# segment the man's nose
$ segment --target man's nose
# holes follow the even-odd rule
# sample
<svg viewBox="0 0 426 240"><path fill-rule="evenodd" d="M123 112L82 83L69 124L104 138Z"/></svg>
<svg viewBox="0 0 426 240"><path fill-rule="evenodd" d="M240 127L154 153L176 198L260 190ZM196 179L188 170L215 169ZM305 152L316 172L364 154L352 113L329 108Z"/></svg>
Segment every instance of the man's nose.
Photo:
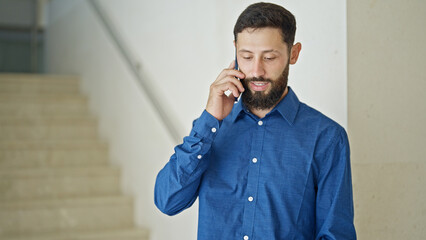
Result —
<svg viewBox="0 0 426 240"><path fill-rule="evenodd" d="M258 78L264 76L265 72L262 60L260 59L258 59L254 61L253 66L252 74L254 78L255 77Z"/></svg>

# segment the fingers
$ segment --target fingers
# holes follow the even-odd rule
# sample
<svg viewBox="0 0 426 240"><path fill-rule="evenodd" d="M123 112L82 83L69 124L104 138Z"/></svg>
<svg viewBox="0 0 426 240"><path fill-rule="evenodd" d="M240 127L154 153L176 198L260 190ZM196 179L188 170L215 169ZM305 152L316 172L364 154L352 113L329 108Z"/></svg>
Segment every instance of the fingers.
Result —
<svg viewBox="0 0 426 240"><path fill-rule="evenodd" d="M225 80L229 80L230 84L231 82L235 87L236 85L236 87L240 93L244 92L245 89L244 88L240 80L237 79L233 77L229 77L229 79L228 78Z"/></svg>
<svg viewBox="0 0 426 240"><path fill-rule="evenodd" d="M217 78L217 80L225 77L226 76L232 76L237 78L244 79L245 78L245 74L238 70L234 69L235 65L235 60L233 60L228 67L229 68L226 68L221 72Z"/></svg>
<svg viewBox="0 0 426 240"><path fill-rule="evenodd" d="M217 79L218 80L223 78L227 76L231 76L235 78L243 79L245 78L245 74L240 71L233 69L224 69L219 75Z"/></svg>
<svg viewBox="0 0 426 240"><path fill-rule="evenodd" d="M241 92L244 92L244 88L241 82L236 78L244 79L245 77L244 73L234 69L233 68L235 64L235 61L232 61L229 66L229 68L224 69L219 75L216 80L211 86L211 87L216 89L215 92L220 94L224 93L219 93L219 91L224 91L228 90L228 89L232 91L234 96L238 97ZM228 85L230 84L234 85L232 86Z"/></svg>
<svg viewBox="0 0 426 240"><path fill-rule="evenodd" d="M205 109L217 119L222 120L229 114L233 107L234 103L234 98L238 98L241 92L245 90L241 82L236 78L244 79L245 77L244 73L234 69L235 63L233 60L230 65L221 72L214 82L210 85L210 92L208 101Z"/></svg>
<svg viewBox="0 0 426 240"><path fill-rule="evenodd" d="M235 84L230 81L226 82L227 81L223 81L223 82L212 84L211 89L211 93L213 93L215 95L221 96L225 94L228 90L232 92L232 94L237 98L240 92L240 91Z"/></svg>
<svg viewBox="0 0 426 240"><path fill-rule="evenodd" d="M224 94L228 97L232 95L234 96L232 97L237 97L239 96L241 91L239 91L238 87L237 89L235 85L230 83L226 83L225 85L224 83L223 89L225 89L223 93Z"/></svg>
<svg viewBox="0 0 426 240"><path fill-rule="evenodd" d="M237 98L241 92L244 92L244 88L242 84L239 80L232 76L226 76L225 78L219 79L212 84L211 87L213 91L217 94L222 95L223 93L224 92L228 90L232 91L233 95Z"/></svg>

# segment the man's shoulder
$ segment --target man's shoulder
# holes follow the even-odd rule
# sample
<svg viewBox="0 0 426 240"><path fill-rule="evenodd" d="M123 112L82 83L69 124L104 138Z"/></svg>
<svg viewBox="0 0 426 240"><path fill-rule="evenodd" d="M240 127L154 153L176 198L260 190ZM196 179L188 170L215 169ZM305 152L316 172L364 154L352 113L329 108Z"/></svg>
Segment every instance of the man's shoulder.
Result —
<svg viewBox="0 0 426 240"><path fill-rule="evenodd" d="M325 131L336 134L346 130L337 122L318 110L306 104L307 103L300 102L299 109L297 116L297 121L305 125L305 124L316 129L316 132L320 134Z"/></svg>
<svg viewBox="0 0 426 240"><path fill-rule="evenodd" d="M299 124L303 124L303 125L308 127L310 131L315 142L315 153L316 159L324 159L330 153L332 149L338 146L339 148L348 147L349 143L347 134L345 129L338 123L318 110L315 109L304 103L301 103L299 109L298 117L300 117L301 121Z"/></svg>

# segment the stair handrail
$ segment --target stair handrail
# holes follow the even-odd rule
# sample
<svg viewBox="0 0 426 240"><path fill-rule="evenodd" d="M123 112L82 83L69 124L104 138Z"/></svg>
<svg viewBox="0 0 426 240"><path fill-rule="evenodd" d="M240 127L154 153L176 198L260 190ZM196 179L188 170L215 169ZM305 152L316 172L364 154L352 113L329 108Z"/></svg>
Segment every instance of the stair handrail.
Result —
<svg viewBox="0 0 426 240"><path fill-rule="evenodd" d="M179 142L183 135L181 135L179 129L183 129L176 126L177 122L176 118L172 119L170 116L170 110L166 110L166 108L161 102L157 96L159 96L154 89L150 84L147 79L144 79L141 74L140 71L141 64L133 58L130 52L128 46L124 42L118 33L108 15L103 8L102 8L97 0L88 0L89 3L93 9L103 26L107 32L110 38L115 45L139 84L141 88L146 95L166 128L169 135L176 144Z"/></svg>

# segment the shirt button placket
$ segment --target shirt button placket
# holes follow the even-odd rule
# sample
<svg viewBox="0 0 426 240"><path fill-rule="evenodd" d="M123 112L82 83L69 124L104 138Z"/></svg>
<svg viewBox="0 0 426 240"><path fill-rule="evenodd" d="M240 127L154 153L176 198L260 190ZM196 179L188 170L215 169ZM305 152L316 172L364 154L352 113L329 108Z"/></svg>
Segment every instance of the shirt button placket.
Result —
<svg viewBox="0 0 426 240"><path fill-rule="evenodd" d="M248 162L249 166L248 176L247 181L247 189L246 201L244 209L244 213L243 228L242 226L243 233L247 233L243 237L244 240L248 240L251 233L252 234L255 223L255 216L256 200L257 196L260 170L260 164L259 160L262 153L263 146L265 133L265 122L261 120L256 121L257 126L256 128L252 128L253 132L253 136L251 144L251 150L250 155L252 156Z"/></svg>

